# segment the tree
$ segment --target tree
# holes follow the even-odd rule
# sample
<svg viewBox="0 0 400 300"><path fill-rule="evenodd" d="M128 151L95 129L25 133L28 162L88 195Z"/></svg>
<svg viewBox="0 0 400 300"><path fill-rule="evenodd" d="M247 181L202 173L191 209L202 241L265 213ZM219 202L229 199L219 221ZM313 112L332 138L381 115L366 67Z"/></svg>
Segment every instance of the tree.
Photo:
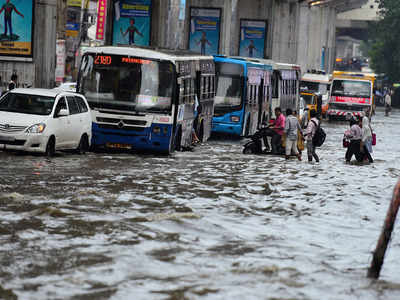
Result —
<svg viewBox="0 0 400 300"><path fill-rule="evenodd" d="M400 24L400 9L399 0L376 0L379 6L379 13L380 19L370 27L371 47L369 51L369 55L371 59L371 68L377 73L382 73L386 74L391 84L392 83L400 81L400 30L399 32Z"/></svg>

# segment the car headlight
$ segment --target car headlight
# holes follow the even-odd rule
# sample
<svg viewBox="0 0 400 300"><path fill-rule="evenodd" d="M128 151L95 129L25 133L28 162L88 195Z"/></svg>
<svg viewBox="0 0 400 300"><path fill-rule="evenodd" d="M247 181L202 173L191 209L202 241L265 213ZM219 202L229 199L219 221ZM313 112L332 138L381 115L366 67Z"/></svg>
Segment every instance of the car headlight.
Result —
<svg viewBox="0 0 400 300"><path fill-rule="evenodd" d="M27 129L26 128L26 133L41 133L45 130L46 126L44 123L38 123L40 124L36 124L31 126Z"/></svg>
<svg viewBox="0 0 400 300"><path fill-rule="evenodd" d="M240 117L238 116L231 116L231 121L234 122L239 122L240 121Z"/></svg>

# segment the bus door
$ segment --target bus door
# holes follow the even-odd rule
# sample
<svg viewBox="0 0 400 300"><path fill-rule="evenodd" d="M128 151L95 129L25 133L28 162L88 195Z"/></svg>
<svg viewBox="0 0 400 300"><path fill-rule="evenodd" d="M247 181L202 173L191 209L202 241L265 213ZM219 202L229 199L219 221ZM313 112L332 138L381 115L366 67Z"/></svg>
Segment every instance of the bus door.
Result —
<svg viewBox="0 0 400 300"><path fill-rule="evenodd" d="M212 120L214 113L214 109L215 87L216 89L215 80L215 71L214 64L210 61L200 61L200 71L196 71L197 93L196 93L199 102L199 106L197 110L198 116L195 120L195 127L196 133L199 139L204 142L209 138L211 134L212 124Z"/></svg>
<svg viewBox="0 0 400 300"><path fill-rule="evenodd" d="M271 95L272 97L271 90L271 75L270 71L265 71L262 79L263 85L262 83L263 91L263 101L262 114L261 121L260 125L269 121L270 112L271 100Z"/></svg>
<svg viewBox="0 0 400 300"><path fill-rule="evenodd" d="M261 78L261 80L260 84L258 88L259 92L258 90L258 118L257 129L259 129L263 121L264 117L264 113L265 93L264 78Z"/></svg>
<svg viewBox="0 0 400 300"><path fill-rule="evenodd" d="M192 143L192 132L194 117L194 112L196 92L195 79L196 73L194 68L195 66L193 61L184 61L179 63L179 76L178 80L179 88L179 97L177 110L176 117L176 123L177 139L181 143L176 147L190 147Z"/></svg>
<svg viewBox="0 0 400 300"><path fill-rule="evenodd" d="M246 99L247 99L246 104L246 109L245 111L247 118L244 129L244 134L245 136L254 134L258 128L259 123L260 119L261 108L260 97L262 97L262 89L260 89L262 83L263 71L257 68L249 68L248 71L247 94Z"/></svg>

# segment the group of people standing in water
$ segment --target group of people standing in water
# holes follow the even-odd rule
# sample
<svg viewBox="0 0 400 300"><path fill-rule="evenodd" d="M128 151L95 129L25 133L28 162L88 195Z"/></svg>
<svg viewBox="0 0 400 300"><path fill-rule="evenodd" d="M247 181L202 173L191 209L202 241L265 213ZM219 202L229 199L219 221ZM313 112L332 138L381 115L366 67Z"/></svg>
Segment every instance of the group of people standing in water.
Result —
<svg viewBox="0 0 400 300"><path fill-rule="evenodd" d="M370 123L370 116L371 112L369 108L368 108L361 117L358 118L352 117L350 121L350 129L345 131L344 138L349 140L349 144L347 146L347 150L345 155L346 163L350 163L353 156L353 154L358 162L369 161L369 163L373 163L373 159L371 155L372 151L373 136L373 132Z"/></svg>

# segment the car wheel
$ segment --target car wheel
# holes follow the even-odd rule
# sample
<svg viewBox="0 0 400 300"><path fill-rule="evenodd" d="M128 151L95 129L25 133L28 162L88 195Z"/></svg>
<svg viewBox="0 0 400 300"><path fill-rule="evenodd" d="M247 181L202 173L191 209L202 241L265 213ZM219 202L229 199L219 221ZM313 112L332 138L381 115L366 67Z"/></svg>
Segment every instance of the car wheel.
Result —
<svg viewBox="0 0 400 300"><path fill-rule="evenodd" d="M55 139L52 135L52 137L50 137L47 143L46 148L45 155L49 157L51 157L55 155Z"/></svg>
<svg viewBox="0 0 400 300"><path fill-rule="evenodd" d="M77 150L78 154L85 154L89 149L89 143L88 136L85 134L84 133L81 137Z"/></svg>

